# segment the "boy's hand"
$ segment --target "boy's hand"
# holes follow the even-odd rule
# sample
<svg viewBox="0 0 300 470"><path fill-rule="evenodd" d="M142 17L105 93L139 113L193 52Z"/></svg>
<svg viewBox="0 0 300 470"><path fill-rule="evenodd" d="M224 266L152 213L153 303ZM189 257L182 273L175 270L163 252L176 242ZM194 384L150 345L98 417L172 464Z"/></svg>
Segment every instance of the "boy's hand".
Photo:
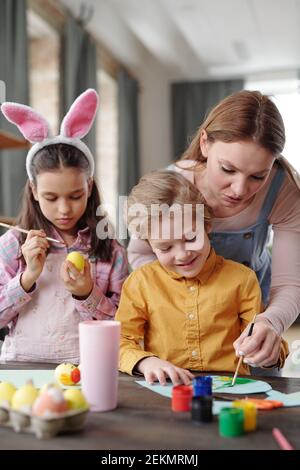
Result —
<svg viewBox="0 0 300 470"><path fill-rule="evenodd" d="M46 257L46 253L49 246L49 243L43 230L30 230L23 245L21 246L21 250L26 263L26 268L23 274L22 273L21 284L25 291L29 291L42 272L45 263Z"/></svg>
<svg viewBox="0 0 300 470"><path fill-rule="evenodd" d="M267 321L262 318L257 317L254 326L252 336L247 336L249 325L240 336L233 344L237 356L244 355L244 362L254 367L267 367L277 363L280 354L281 338L275 331L268 321Z"/></svg>
<svg viewBox="0 0 300 470"><path fill-rule="evenodd" d="M79 272L71 262L66 260L63 263L61 267L61 278L63 281L67 290L77 297L87 298L90 294L93 288L94 283L91 276L90 265L86 259L83 272Z"/></svg>
<svg viewBox="0 0 300 470"><path fill-rule="evenodd" d="M194 377L192 373L185 369L180 368L175 366L171 363L167 361L162 360L156 357L147 357L139 362L137 365L137 370L143 374L146 380L149 384L153 384L156 380L162 385L166 385L166 379L170 378L174 386L181 384L189 385Z"/></svg>

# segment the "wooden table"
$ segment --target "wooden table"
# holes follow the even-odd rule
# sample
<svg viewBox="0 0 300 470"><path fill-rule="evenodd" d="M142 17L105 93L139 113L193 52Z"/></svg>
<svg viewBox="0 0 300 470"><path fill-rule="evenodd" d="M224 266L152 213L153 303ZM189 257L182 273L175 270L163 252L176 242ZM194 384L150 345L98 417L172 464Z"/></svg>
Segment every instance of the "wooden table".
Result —
<svg viewBox="0 0 300 470"><path fill-rule="evenodd" d="M0 428L0 449L30 449L63 450L76 449L80 450L95 449L113 450L118 449L126 450L151 449L176 449L180 450L199 449L243 449L247 450L262 449L279 449L272 436L271 431L273 427L279 427L296 449L300 449L300 407L285 408L269 411L260 411L258 418L258 430L238 438L221 438L218 433L218 421L216 416L213 423L199 424L192 422L189 413L175 413L171 411L171 400L138 385L133 377L120 373L119 382L119 401L118 408L114 411L102 413L89 413L84 431L76 434L64 434L48 440L38 440L34 436L26 434L18 434L9 429ZM271 384L274 389L286 393L292 393L300 390L300 378L286 378L266 377L265 380ZM50 369L56 367L52 364L16 363L0 364L0 369Z"/></svg>

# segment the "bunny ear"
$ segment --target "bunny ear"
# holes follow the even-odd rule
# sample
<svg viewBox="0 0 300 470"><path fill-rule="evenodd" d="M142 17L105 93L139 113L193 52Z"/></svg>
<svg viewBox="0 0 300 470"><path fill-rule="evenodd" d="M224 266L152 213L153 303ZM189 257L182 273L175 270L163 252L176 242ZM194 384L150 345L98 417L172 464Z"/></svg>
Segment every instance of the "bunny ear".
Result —
<svg viewBox="0 0 300 470"><path fill-rule="evenodd" d="M88 133L93 123L96 113L98 105L98 95L94 89L88 89L79 96L74 102L65 116L61 125L61 135L72 138L77 138L81 139Z"/></svg>
<svg viewBox="0 0 300 470"><path fill-rule="evenodd" d="M49 125L47 121L30 107L21 104L15 103L7 102L2 104L1 109L2 112L9 122L17 125L17 126L23 135L26 139L33 143L42 141L49 136Z"/></svg>

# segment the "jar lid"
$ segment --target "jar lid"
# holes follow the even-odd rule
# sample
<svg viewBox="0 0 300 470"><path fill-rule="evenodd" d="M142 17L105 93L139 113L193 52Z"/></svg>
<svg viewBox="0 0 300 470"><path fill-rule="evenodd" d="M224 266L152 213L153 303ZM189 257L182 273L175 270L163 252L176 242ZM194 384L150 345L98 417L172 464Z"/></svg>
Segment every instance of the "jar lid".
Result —
<svg viewBox="0 0 300 470"><path fill-rule="evenodd" d="M196 376L193 380L193 386L194 396L199 396L212 395L212 377L210 376Z"/></svg>
<svg viewBox="0 0 300 470"><path fill-rule="evenodd" d="M172 390L172 394L173 396L184 397L192 397L192 393L193 391L191 386L185 385L177 385L179 386L174 386Z"/></svg>

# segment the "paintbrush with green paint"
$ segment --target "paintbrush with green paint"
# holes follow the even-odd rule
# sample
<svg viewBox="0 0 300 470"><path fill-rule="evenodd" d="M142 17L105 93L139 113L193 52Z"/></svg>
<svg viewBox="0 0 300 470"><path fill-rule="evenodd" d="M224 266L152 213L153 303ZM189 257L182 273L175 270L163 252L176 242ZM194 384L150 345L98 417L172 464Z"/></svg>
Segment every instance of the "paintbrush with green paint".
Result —
<svg viewBox="0 0 300 470"><path fill-rule="evenodd" d="M234 387L237 376L239 368L243 359L243 356L241 355L238 362L231 384L232 387L233 385ZM250 326L247 336L248 337L252 335L253 330L255 321L257 314L255 314L251 323Z"/></svg>

